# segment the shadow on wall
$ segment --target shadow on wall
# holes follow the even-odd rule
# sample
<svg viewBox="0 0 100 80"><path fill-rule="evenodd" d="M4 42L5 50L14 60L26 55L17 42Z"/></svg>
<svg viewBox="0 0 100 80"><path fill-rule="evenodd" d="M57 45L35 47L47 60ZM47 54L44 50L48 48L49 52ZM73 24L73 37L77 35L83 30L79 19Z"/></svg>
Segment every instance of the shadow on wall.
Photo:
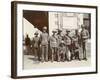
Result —
<svg viewBox="0 0 100 80"><path fill-rule="evenodd" d="M42 28L45 26L47 26L47 30L48 28L48 12L46 11L33 11L27 10L23 10L23 17L27 20L33 25L36 27L34 28L40 29L38 30L42 31Z"/></svg>
<svg viewBox="0 0 100 80"><path fill-rule="evenodd" d="M31 40L34 36L34 34L37 30L40 35L41 33L41 31L33 25L27 20L24 18L23 19L23 31L24 29L23 33L25 33L23 35L25 40L26 35L27 33Z"/></svg>

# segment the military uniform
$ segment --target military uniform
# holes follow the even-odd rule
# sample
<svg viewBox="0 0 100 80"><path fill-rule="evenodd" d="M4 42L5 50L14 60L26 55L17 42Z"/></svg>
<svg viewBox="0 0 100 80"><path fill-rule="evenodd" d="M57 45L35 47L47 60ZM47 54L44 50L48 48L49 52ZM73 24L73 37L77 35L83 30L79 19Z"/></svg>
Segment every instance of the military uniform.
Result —
<svg viewBox="0 0 100 80"><path fill-rule="evenodd" d="M74 53L73 57L76 57L74 58L80 60L79 55L80 50L79 39L79 35L74 35L72 39L73 41L73 51Z"/></svg>
<svg viewBox="0 0 100 80"><path fill-rule="evenodd" d="M66 47L66 56L69 61L71 60L72 54L72 39L69 35L65 35L64 38L65 43Z"/></svg>
<svg viewBox="0 0 100 80"><path fill-rule="evenodd" d="M38 58L39 61L39 38L40 37L36 36L32 39L32 49L36 59Z"/></svg>
<svg viewBox="0 0 100 80"><path fill-rule="evenodd" d="M51 61L54 61L55 57L55 55L57 52L57 46L58 48L57 41L57 37L54 35L53 34L50 38L50 43L51 55L51 59L52 57Z"/></svg>
<svg viewBox="0 0 100 80"><path fill-rule="evenodd" d="M57 47L58 45L57 50L57 61L60 61L60 46L62 39L62 38L61 34L58 34L57 37Z"/></svg>
<svg viewBox="0 0 100 80"><path fill-rule="evenodd" d="M44 32L40 35L41 48L42 53L41 57L42 59L42 63L45 59L45 61L48 61L48 44L49 38L48 33Z"/></svg>
<svg viewBox="0 0 100 80"><path fill-rule="evenodd" d="M64 40L62 40L59 46L59 56L60 54L59 58L61 61L65 61L66 48Z"/></svg>
<svg viewBox="0 0 100 80"><path fill-rule="evenodd" d="M84 29L81 31L81 38L83 51L83 59L86 60L87 60L86 55L86 42L89 37L89 33L88 30Z"/></svg>

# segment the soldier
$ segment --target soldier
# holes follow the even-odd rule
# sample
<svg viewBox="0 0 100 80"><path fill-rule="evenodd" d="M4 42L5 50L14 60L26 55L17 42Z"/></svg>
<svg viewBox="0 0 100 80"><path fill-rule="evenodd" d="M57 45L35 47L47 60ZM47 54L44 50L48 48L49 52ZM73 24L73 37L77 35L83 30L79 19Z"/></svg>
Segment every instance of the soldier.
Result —
<svg viewBox="0 0 100 80"><path fill-rule="evenodd" d="M61 32L63 32L59 29L58 28L57 40L57 44L58 48L57 49L57 60L59 63L60 59L60 51L59 51L61 40L62 42L62 37Z"/></svg>
<svg viewBox="0 0 100 80"><path fill-rule="evenodd" d="M26 54L28 54L28 56L31 51L31 41L27 33L26 35L25 42L26 50Z"/></svg>
<svg viewBox="0 0 100 80"><path fill-rule="evenodd" d="M73 55L72 54L72 39L69 35L69 32L71 31L67 30L66 31L66 35L65 33L64 39L66 47L66 56L68 61L71 61Z"/></svg>
<svg viewBox="0 0 100 80"><path fill-rule="evenodd" d="M59 55L61 61L63 61L64 63L65 60L66 48L64 40L62 38L62 40L59 46L59 53L60 57Z"/></svg>
<svg viewBox="0 0 100 80"><path fill-rule="evenodd" d="M46 33L47 27L43 27L43 31L41 35L40 33L40 41L41 43L40 47L41 45L42 56L41 54L42 62L47 61L48 61L48 45L49 37L47 31Z"/></svg>
<svg viewBox="0 0 100 80"><path fill-rule="evenodd" d="M35 36L32 40L32 49L34 53L36 59L40 60L39 55L39 41L38 32L35 32L34 34Z"/></svg>
<svg viewBox="0 0 100 80"><path fill-rule="evenodd" d="M83 55L83 60L87 60L86 53L86 44L88 37L89 39L89 34L88 30L86 30L84 25L81 25L82 30L81 33L81 39L82 43Z"/></svg>
<svg viewBox="0 0 100 80"><path fill-rule="evenodd" d="M55 30L51 32L54 34L50 37L50 43L51 55L51 61L53 62L55 58L55 54L57 53L57 42L56 31Z"/></svg>
<svg viewBox="0 0 100 80"><path fill-rule="evenodd" d="M72 38L73 42L73 49L74 55L72 56L76 58L74 59L78 59L80 61L79 55L80 49L80 44L79 46L80 41L79 43L80 37L78 33L78 30L75 30L75 34Z"/></svg>

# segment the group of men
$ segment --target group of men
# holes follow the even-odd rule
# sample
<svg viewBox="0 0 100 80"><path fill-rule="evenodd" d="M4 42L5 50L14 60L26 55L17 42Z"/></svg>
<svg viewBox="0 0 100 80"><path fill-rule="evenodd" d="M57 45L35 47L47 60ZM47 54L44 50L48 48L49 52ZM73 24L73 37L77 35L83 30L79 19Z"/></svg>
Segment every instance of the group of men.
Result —
<svg viewBox="0 0 100 80"><path fill-rule="evenodd" d="M62 30L58 29L59 30L53 30L52 32L52 36L49 36L48 32L47 34L47 27L43 27L43 30L41 34L40 33L40 37L38 36L39 34L38 32L34 32L36 33L33 35L35 35L32 40L32 42L28 36L27 34L27 37L25 39L25 43L27 50L32 50L33 53L35 58L36 59L42 62L47 61L52 61L50 62L56 61L60 62L61 61L70 61L74 59L76 59L80 61L81 59L86 60L87 60L86 51L86 42L89 37L89 34L87 28L86 30L84 25L80 26L82 27L82 29L80 33L79 34L78 30L75 30L75 32L74 36L71 36L69 35L70 31L68 30L66 30L66 34L62 36L62 34L61 36ZM82 48L83 58L80 58L80 48Z"/></svg>

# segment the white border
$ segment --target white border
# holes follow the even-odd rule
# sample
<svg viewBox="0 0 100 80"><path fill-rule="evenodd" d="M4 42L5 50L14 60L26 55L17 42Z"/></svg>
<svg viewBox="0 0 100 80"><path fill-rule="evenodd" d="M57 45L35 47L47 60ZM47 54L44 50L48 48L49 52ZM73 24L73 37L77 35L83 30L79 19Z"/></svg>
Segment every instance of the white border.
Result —
<svg viewBox="0 0 100 80"><path fill-rule="evenodd" d="M95 47L96 43L95 44L96 40L96 17L95 19L96 15L96 10L92 8L81 8L71 7L67 7L51 6L39 5L35 5L31 4L33 5L22 4L18 4L17 7L17 50L18 48L17 53L17 76L25 76L36 75L51 74L56 74L61 73L59 74L64 73L77 73L81 71L82 72L91 72L95 71L96 67L95 64L96 66L95 60L96 60L94 56L96 56L95 49L96 51L96 45ZM36 69L30 70L22 70L22 66L23 62L22 59L23 55L22 50L22 15L23 17L22 13L23 15L22 11L24 10L35 10L40 11L38 10L45 11L59 11L68 12L72 12L87 13L91 13L91 33L92 31L91 36L91 43L92 41L91 48L91 64L93 64L89 67L71 68L52 69L48 70L50 69L44 69L34 70Z"/></svg>

